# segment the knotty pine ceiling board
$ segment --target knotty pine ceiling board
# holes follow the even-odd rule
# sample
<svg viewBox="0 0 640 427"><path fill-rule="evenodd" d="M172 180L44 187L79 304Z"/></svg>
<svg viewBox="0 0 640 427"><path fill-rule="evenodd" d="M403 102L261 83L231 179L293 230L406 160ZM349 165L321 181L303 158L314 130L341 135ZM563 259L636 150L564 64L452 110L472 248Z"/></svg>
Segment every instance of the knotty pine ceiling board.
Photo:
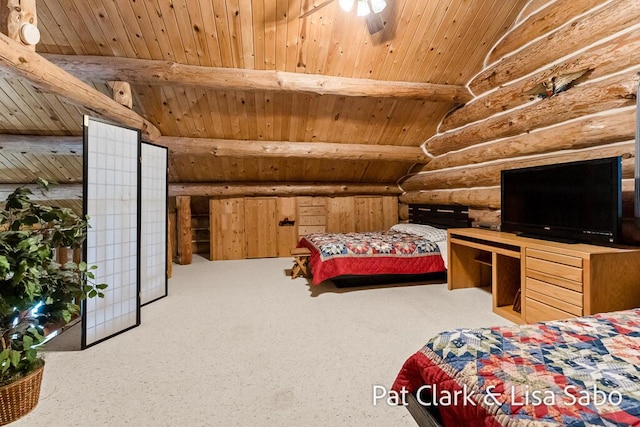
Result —
<svg viewBox="0 0 640 427"><path fill-rule="evenodd" d="M463 70L480 69L488 51L493 47L498 40L497 36L507 32L522 6L516 2L505 2L501 0L495 0L491 9L499 9L503 13L491 14L479 14L470 9L460 9L457 16L453 18L445 36L445 42L457 39L470 40L477 40L477 43L442 43L438 52L448 51L448 58L433 58L427 67L432 70L432 79L449 84L452 80L452 73L458 71L459 77L467 81L467 73ZM424 64L417 73L421 74L425 68Z"/></svg>
<svg viewBox="0 0 640 427"><path fill-rule="evenodd" d="M2 179L2 183L21 183L25 182L29 174L25 173L26 169L22 165L18 166L14 160L13 155L0 150L0 172L1 170L0 178Z"/></svg>
<svg viewBox="0 0 640 427"><path fill-rule="evenodd" d="M383 16L387 24L385 31L372 35L368 33L364 19L342 11L337 1L300 20L298 16L319 2L308 0L187 0L131 2L126 0L50 0L38 5L39 20L44 30L39 52L117 56L176 61L185 64L266 70L276 70L372 79L460 84L464 84L478 71L489 47L498 39L517 17L527 0L500 1L496 0L447 0L431 1L389 0ZM456 63L458 57L464 59L459 68L448 69L440 64ZM485 49L467 49L479 45Z"/></svg>
<svg viewBox="0 0 640 427"><path fill-rule="evenodd" d="M77 183L82 182L82 157L69 155L35 155L27 153L6 152L0 151L0 174L1 178L0 182L5 183L17 184L37 181L38 177L57 183Z"/></svg>
<svg viewBox="0 0 640 427"><path fill-rule="evenodd" d="M315 159L302 161L298 159L271 159L263 158L259 159L180 155L170 155L170 182L272 182L277 181L298 182L349 182L358 183L381 182L394 182L399 177L405 175L413 164L406 162L362 161L348 161Z"/></svg>
<svg viewBox="0 0 640 427"><path fill-rule="evenodd" d="M158 127L163 135L244 140L259 140L360 143L391 145L419 146L429 135L433 134L438 123L432 117L445 115L454 105L447 103L432 103L420 100L371 99L363 98L324 96L308 94L293 94L229 91L217 91L182 87L134 86L134 108Z"/></svg>
<svg viewBox="0 0 640 427"><path fill-rule="evenodd" d="M342 11L337 1L303 19L297 18L320 0L174 0L170 1L88 0L49 0L38 2L38 16L42 39L36 51L42 53L112 56L173 61L193 65L269 70L398 81L464 84L479 70L489 49L508 28L528 1L473 0L389 0L383 15L387 25L384 31L370 36L363 18ZM380 144L417 147L435 133L437 124L454 105L413 100L378 99L268 92L218 91L192 87L133 85L132 90L134 110L156 125L164 135L242 140L295 141ZM307 181L394 182L412 166L404 163L270 159L190 158L170 158L171 181L298 180ZM0 133L47 135L81 135L83 110L54 95L40 93L23 80L0 80ZM12 168L11 179L25 179L37 162L13 156L2 159L2 167ZM74 160L64 159L62 170L56 162L44 172L60 178L74 175ZM87 82L104 94L112 96L105 81Z"/></svg>
<svg viewBox="0 0 640 427"><path fill-rule="evenodd" d="M0 133L43 135L68 135L81 133L81 113L77 108L68 104L56 96L44 93L36 89L24 80L16 78L0 79Z"/></svg>

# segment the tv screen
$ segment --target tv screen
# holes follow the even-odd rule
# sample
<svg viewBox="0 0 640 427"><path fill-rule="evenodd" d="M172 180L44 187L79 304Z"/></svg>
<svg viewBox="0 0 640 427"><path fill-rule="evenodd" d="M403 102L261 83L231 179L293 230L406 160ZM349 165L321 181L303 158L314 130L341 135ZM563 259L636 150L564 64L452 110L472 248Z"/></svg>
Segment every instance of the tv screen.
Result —
<svg viewBox="0 0 640 427"><path fill-rule="evenodd" d="M622 213L621 180L621 157L607 158L501 171L501 202L502 230L546 239L572 242L584 242L598 244L617 243L619 239Z"/></svg>

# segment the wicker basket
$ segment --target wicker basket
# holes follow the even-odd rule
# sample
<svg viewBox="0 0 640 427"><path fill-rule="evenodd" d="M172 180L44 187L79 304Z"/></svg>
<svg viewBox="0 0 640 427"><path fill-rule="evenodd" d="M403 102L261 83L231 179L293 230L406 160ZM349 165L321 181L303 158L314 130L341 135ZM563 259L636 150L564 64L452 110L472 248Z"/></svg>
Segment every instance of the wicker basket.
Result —
<svg viewBox="0 0 640 427"><path fill-rule="evenodd" d="M31 411L38 403L40 392L44 367L44 363L42 366L23 378L0 388L0 425L6 425L22 417Z"/></svg>

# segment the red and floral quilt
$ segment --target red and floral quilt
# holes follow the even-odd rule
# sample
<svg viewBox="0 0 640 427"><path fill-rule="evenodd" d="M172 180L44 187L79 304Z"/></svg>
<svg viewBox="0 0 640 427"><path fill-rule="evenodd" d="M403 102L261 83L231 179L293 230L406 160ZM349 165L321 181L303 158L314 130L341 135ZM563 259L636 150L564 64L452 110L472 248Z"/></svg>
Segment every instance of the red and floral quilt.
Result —
<svg viewBox="0 0 640 427"><path fill-rule="evenodd" d="M310 262L314 284L336 277L346 275L407 274L418 274L445 271L444 262L436 243L422 237L415 235L391 231L381 232L347 233L319 233L307 235L300 240L297 247L305 247L311 250Z"/></svg>
<svg viewBox="0 0 640 427"><path fill-rule="evenodd" d="M422 405L437 407L445 426L541 426L554 425L579 426L640 426L640 308L573 319L518 326L477 329L458 329L442 333L429 340L424 348L407 360L392 387L399 397L407 393L419 393Z"/></svg>

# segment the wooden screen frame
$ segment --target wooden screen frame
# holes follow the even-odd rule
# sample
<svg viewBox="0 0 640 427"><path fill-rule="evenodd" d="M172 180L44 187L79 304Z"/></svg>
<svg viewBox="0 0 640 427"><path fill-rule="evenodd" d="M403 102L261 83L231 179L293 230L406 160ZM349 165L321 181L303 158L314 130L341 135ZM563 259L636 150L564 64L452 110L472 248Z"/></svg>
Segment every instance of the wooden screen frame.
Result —
<svg viewBox="0 0 640 427"><path fill-rule="evenodd" d="M141 199L140 195L141 181L141 166L140 162L141 154L141 133L139 129L135 129L120 125L104 120L84 115L83 120L83 216L87 216L91 213L89 207L89 166L90 144L94 144L89 135L90 123L92 122L132 131L136 134L136 152L135 156L136 162L136 248L136 258L135 262L136 266L135 279L136 283L135 296L135 321L131 324L110 334L94 340L90 339L87 329L89 310L87 300L82 301L81 308L82 327L81 342L81 349L85 349L121 334L140 325L141 320L140 301L140 257ZM83 246L83 260L91 265L94 261L88 258L88 239ZM97 273L102 274L103 270Z"/></svg>
<svg viewBox="0 0 640 427"><path fill-rule="evenodd" d="M168 296L168 257L167 255L169 234L168 233L168 210L169 198L168 187L169 171L168 173L169 157L168 148L160 145L142 141L140 147L140 154L142 158L142 162L140 174L140 190L141 208L140 213L141 219L140 224L140 262L141 268L140 293L141 307ZM144 273L144 264L146 261L144 258L146 245L143 241L146 236L144 233L144 224L142 219L145 215L145 188L143 188L145 167L146 164L144 155L145 147L160 150L163 154L165 165L164 174L164 207L163 211L164 215L164 233L165 239L162 245L164 249L163 264L164 280L163 289L163 293L148 300L144 299L146 290L145 283L146 276Z"/></svg>

